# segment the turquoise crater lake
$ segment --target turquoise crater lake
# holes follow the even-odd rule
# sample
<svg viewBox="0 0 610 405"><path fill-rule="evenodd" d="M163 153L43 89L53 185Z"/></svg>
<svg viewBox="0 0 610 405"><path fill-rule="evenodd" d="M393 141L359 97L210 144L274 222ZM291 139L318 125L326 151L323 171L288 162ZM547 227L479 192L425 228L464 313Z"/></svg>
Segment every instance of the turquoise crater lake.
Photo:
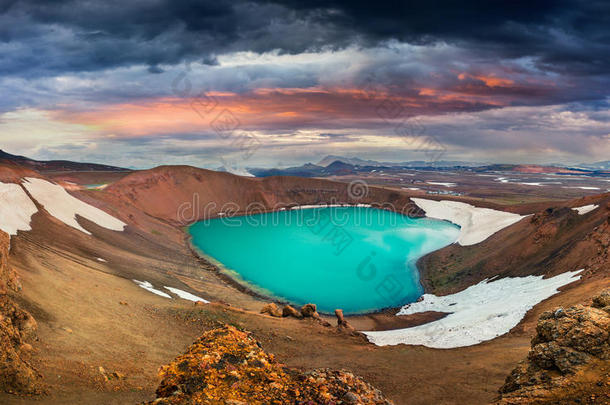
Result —
<svg viewBox="0 0 610 405"><path fill-rule="evenodd" d="M239 282L262 294L298 305L310 302L317 304L319 311L331 313L339 307L347 314L366 313L415 301L423 293L415 264L421 256L455 242L460 228L447 222L424 218L413 219L390 211L364 207L326 207L282 211L229 218L224 217L194 223L189 229L193 244L202 254L217 261L222 270Z"/></svg>

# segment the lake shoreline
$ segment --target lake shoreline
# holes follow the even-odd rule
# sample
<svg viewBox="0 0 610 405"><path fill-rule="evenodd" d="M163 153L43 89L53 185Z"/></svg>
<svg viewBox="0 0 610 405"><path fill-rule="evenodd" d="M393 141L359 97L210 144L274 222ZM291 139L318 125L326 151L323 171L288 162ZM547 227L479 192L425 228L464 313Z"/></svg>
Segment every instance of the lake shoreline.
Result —
<svg viewBox="0 0 610 405"><path fill-rule="evenodd" d="M345 317L355 329L360 330L377 331L381 331L412 327L438 320L448 315L447 313L429 312L411 315L396 315L401 308L409 303L403 305L394 307L390 307L367 313L346 315ZM193 257L199 262L201 262L213 268L215 273L223 282L241 292L261 301L261 309L266 303L273 302L280 306L289 305L294 305L289 302L275 299L274 297L264 295L240 283L224 272L214 263L206 258L207 255L201 253L199 249L192 244L192 236L186 232L185 241ZM332 324L336 318L333 314L320 312L321 317ZM229 302L221 302L232 306Z"/></svg>
<svg viewBox="0 0 610 405"><path fill-rule="evenodd" d="M428 313L406 316L400 316L396 315L400 309L415 300L409 300L398 305L357 313L351 313L344 315L356 329L363 330L371 330L378 331L415 326L437 320L447 315L443 313ZM273 302L279 305L296 305L287 300L277 296L270 291L254 287L247 281L238 277L239 273L224 267L218 260L202 251L194 242L189 227L184 228L185 236L185 241L192 255L198 260L213 268L215 273L228 285L261 301L261 309L265 303ZM421 258L431 253L430 251L413 262L415 281L421 289L420 296L426 293L425 288L421 280L422 274L418 263ZM322 317L332 322L335 318L333 311L327 311L319 310ZM305 207L297 209L332 208L327 206ZM315 300L307 300L315 304ZM450 222L442 220L438 222ZM236 277L231 276L234 272Z"/></svg>

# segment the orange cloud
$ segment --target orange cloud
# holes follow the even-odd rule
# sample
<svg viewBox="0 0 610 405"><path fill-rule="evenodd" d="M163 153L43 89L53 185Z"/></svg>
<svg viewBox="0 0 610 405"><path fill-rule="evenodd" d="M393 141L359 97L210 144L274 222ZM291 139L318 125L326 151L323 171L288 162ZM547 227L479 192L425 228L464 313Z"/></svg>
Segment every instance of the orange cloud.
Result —
<svg viewBox="0 0 610 405"><path fill-rule="evenodd" d="M242 94L227 92L212 92L198 97L186 98L159 98L130 103L107 105L86 112L63 110L55 111L56 118L62 121L90 126L106 136L133 137L157 134L208 132L215 129L214 124L219 119L229 118L234 121L235 128L246 130L268 130L287 128L323 127L327 125L335 127L354 128L387 123L388 119L401 119L415 115L464 110L475 104L479 109L481 105L496 106L506 104L490 95L478 95L440 89L420 88L417 95L389 95L381 91L346 88L317 88L293 88L265 88Z"/></svg>
<svg viewBox="0 0 610 405"><path fill-rule="evenodd" d="M418 94L424 96L434 96L439 93L438 92L437 90L429 88L424 88L420 89Z"/></svg>
<svg viewBox="0 0 610 405"><path fill-rule="evenodd" d="M464 80L468 78L476 79L482 81L488 87L507 87L513 85L514 81L510 79L505 78L501 78L493 76L479 75L473 75L466 73L461 73L457 76L459 80Z"/></svg>

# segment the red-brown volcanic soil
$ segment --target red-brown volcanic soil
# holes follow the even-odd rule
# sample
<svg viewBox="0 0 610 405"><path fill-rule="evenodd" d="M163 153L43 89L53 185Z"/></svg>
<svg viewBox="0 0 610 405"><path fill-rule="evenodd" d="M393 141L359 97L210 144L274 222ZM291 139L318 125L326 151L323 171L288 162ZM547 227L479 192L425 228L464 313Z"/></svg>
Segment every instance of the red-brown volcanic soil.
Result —
<svg viewBox="0 0 610 405"><path fill-rule="evenodd" d="M347 195L347 184L329 180L282 177L254 179L186 167L163 167L117 177L107 189L72 191L73 195L115 216L129 224L124 232L109 231L81 218L79 222L93 235L87 235L65 225L41 210L32 217L32 231L12 236L9 260L21 279L22 291L11 295L18 304L34 316L38 323L37 341L33 342L32 363L41 374L50 394L30 399L0 393L0 404L57 404L76 403L99 404L131 404L154 400L158 367L171 362L205 331L225 322L251 331L267 352L275 354L281 363L303 370L318 368L346 369L365 379L397 404L487 404L494 399L507 374L527 354L539 314L548 309L580 303L610 286L607 248L603 251L608 231L608 194L579 201L541 201L511 209L534 215L472 247L450 246L423 259L423 275L429 291L448 292L490 275L551 274L586 267L586 277L536 306L511 333L475 346L446 350L412 346L376 347L333 326L325 326L318 321L271 317L258 313L266 301L236 289L219 275L212 265L194 256L189 248L178 212L197 195L196 207L215 202L216 208L186 216L190 221L217 214L225 203L233 201L243 210L249 203L257 202L266 210L280 205L311 204L326 202L390 202L399 207L406 207L413 192L370 186L368 196L357 201ZM215 303L198 307L186 300L161 298L137 286L131 279L150 281L158 290L166 286L178 287ZM392 324L389 314L348 319L357 328L384 328ZM601 203L603 208L582 217L565 208L593 202ZM0 168L4 181L18 181L19 171ZM413 325L440 315L428 314L402 321ZM79 175L79 184L87 184L90 177ZM487 201L484 206L499 207L498 201Z"/></svg>
<svg viewBox="0 0 610 405"><path fill-rule="evenodd" d="M270 177L262 179L236 176L229 173L217 172L185 166L163 166L150 170L132 173L108 187L105 192L125 202L129 203L151 216L173 223L183 224L185 218L191 222L214 216L223 211L238 213L263 211L298 205L330 203L363 203L390 204L400 210L413 206L406 193L400 193L376 187L369 188L367 194L360 198L355 198L348 193L348 184L323 179L288 177Z"/></svg>
<svg viewBox="0 0 610 405"><path fill-rule="evenodd" d="M465 286L474 284L486 278L494 276L556 275L568 270L572 271L585 268L582 277L596 279L608 277L608 260L600 260L600 254L608 249L603 243L608 233L608 219L610 215L610 193L600 196L586 198L563 204L552 205L546 209L527 218L508 228L502 230L481 243L471 246L451 245L420 259L419 266L422 273L422 281L427 291L442 295L459 291ZM595 203L601 207L586 215L579 215L568 206L582 206Z"/></svg>

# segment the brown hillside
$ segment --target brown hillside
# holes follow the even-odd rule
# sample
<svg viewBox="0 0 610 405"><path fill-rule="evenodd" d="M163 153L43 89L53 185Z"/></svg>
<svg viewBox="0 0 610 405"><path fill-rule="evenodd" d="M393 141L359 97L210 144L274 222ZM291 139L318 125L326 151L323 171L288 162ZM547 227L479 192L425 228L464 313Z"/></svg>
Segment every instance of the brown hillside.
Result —
<svg viewBox="0 0 610 405"><path fill-rule="evenodd" d="M223 211L237 214L245 212L257 212L302 204L341 203L362 203L391 204L401 211L411 204L407 194L372 187L360 198L353 198L348 195L349 184L320 179L289 177L248 178L222 172L218 172L186 166L163 166L154 169L132 173L107 188L106 192L132 204L147 214L179 225L214 216Z"/></svg>
<svg viewBox="0 0 610 405"><path fill-rule="evenodd" d="M595 278L606 277L610 268L610 262L607 256L610 214L610 193L599 196L548 208L522 220L516 224L501 231L479 244L467 247L452 245L431 254L421 259L419 265L422 272L422 280L427 291L442 294L455 292L489 277L498 276L552 275L584 268L583 278ZM580 206L584 203L601 205L598 209L581 216L566 206Z"/></svg>
<svg viewBox="0 0 610 405"><path fill-rule="evenodd" d="M223 322L251 331L268 353L275 353L279 362L300 370L345 369L373 384L396 404L427 405L431 403L484 404L492 401L510 370L526 355L537 317L543 310L575 304L609 286L601 271L537 305L512 332L483 344L446 351L412 346L376 347L317 322L270 317L257 313L267 301L240 290L220 276L210 264L192 255L177 217L178 207L192 208L193 195L198 192L200 209L209 202L261 203L264 209L279 201L287 205L341 202L388 202L409 207L408 192L371 187L367 196L358 200L347 200L347 184L318 179L286 177L254 179L186 167L164 167L130 174L103 190L76 190L69 193L129 223L123 232L110 231L82 218L77 219L93 235L87 235L57 220L41 209L32 218L32 230L14 235L11 241L10 265L18 271L24 290L19 294L9 294L38 321L38 338L31 343L34 349L33 363L42 375L50 396L28 400L0 393L0 404L34 403L56 405L70 403L121 404L153 401L158 383L155 370L180 355L199 335ZM514 264L508 259L529 260L525 247L517 242L545 229L544 223L557 224L559 232L535 248L554 246L553 238L564 244L560 231L568 228L575 243L585 247L568 249L572 264L599 270L607 263L607 229L603 226L603 209L578 217L563 209L600 201L608 196L570 201L507 206L502 208L526 214L555 207L551 215L541 216L537 225L529 218L495 235L497 245L485 242L469 253L480 255L481 262L495 257L499 265ZM200 307L174 296L170 301L139 287L131 279L146 280L158 290L170 285L214 302ZM107 179L106 174L85 174L64 180L87 184ZM359 330L369 330L370 321L350 316L349 322ZM545 268L518 264L514 267L543 274ZM477 205L490 206L491 202L480 202L454 197ZM557 263L549 267L549 271L567 271ZM476 280L476 276L468 275L455 283ZM495 276L499 269L489 265L486 269ZM459 256L468 248L454 247ZM386 317L395 321L394 312ZM531 257L542 258L542 252Z"/></svg>
<svg viewBox="0 0 610 405"><path fill-rule="evenodd" d="M6 163L0 162L0 182L12 182L16 183L20 181L23 177L41 177L38 173L34 171L18 165L10 163Z"/></svg>

